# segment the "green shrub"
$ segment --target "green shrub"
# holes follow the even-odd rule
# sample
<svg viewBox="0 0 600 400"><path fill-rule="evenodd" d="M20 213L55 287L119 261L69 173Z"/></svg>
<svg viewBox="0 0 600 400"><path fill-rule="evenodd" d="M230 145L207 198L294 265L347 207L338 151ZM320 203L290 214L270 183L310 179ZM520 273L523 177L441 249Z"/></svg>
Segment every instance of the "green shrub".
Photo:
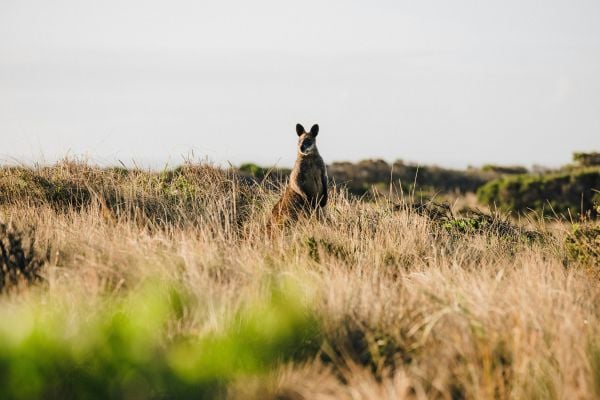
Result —
<svg viewBox="0 0 600 400"><path fill-rule="evenodd" d="M569 257L573 260L590 265L600 265L600 225L585 227L587 226L574 225L571 233L565 238L565 244Z"/></svg>
<svg viewBox="0 0 600 400"><path fill-rule="evenodd" d="M520 166L504 166L492 164L486 164L480 169L484 172L491 172L497 174L505 175L509 175L524 174L528 172L527 168Z"/></svg>
<svg viewBox="0 0 600 400"><path fill-rule="evenodd" d="M573 153L573 160L581 166L600 166L600 152L595 152L585 153L581 152L577 153Z"/></svg>
<svg viewBox="0 0 600 400"><path fill-rule="evenodd" d="M313 236L308 236L304 242L307 248L309 257L316 262L320 262L322 253L324 255L332 256L344 262L348 262L351 257L351 252L347 248L342 245L323 238L316 238Z"/></svg>
<svg viewBox="0 0 600 400"><path fill-rule="evenodd" d="M246 164L242 164L239 168L239 171L247 173L251 176L255 178L262 179L266 175L267 169L261 167L255 164L251 163L244 163Z"/></svg>
<svg viewBox="0 0 600 400"><path fill-rule="evenodd" d="M409 210L427 218L447 232L453 235L478 234L495 236L513 241L542 241L546 236L542 233L537 231L527 230L513 223L509 218L498 213L488 214L475 209L465 208L458 216L453 213L449 204L430 201L425 203L411 204L404 206ZM396 209L402 209L402 206L397 206Z"/></svg>
<svg viewBox="0 0 600 400"><path fill-rule="evenodd" d="M600 169L589 169L566 173L543 175L527 175L507 176L488 182L477 190L477 195L480 202L494 206L504 210L521 212L529 210L540 212L551 209L558 213L569 213L576 215L583 211L585 213L595 213L593 203L596 192L600 187Z"/></svg>
<svg viewBox="0 0 600 400"><path fill-rule="evenodd" d="M460 233L467 233L480 232L484 230L487 225L487 221L474 218L462 218L458 219L455 219L447 222L442 225L446 230L451 231L456 231Z"/></svg>

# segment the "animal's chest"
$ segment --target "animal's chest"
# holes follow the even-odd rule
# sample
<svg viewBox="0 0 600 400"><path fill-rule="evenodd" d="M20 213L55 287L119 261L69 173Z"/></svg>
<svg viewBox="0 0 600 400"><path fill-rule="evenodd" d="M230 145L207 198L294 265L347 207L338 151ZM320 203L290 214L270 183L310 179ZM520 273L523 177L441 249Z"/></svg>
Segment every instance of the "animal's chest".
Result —
<svg viewBox="0 0 600 400"><path fill-rule="evenodd" d="M302 189L307 196L315 198L321 196L322 190L321 171L317 168L306 168L303 172L299 177L299 183Z"/></svg>

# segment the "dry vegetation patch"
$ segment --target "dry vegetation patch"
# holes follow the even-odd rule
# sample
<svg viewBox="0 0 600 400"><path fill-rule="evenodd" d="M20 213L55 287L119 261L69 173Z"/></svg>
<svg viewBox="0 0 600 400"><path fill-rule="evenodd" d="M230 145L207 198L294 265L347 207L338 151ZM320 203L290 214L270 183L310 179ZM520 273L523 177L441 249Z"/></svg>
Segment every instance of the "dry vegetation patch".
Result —
<svg viewBox="0 0 600 400"><path fill-rule="evenodd" d="M305 221L272 237L265 232L266 219L278 193L263 186L241 180L234 173L203 165L156 173L63 164L41 169L5 169L1 171L0 220L19 226L33 226L44 266L37 272L47 284L0 299L0 315L14 325L3 324L0 336L0 383L9 398L76 397L147 398L191 398L204 397L304 399L489 398L592 398L599 393L600 282L586 272L595 265L587 259L569 257L569 224L524 223L474 211L458 215L436 206L396 206L388 200L364 202L348 197L343 191L333 190L326 219ZM73 380L60 377L52 370L73 374Z"/></svg>

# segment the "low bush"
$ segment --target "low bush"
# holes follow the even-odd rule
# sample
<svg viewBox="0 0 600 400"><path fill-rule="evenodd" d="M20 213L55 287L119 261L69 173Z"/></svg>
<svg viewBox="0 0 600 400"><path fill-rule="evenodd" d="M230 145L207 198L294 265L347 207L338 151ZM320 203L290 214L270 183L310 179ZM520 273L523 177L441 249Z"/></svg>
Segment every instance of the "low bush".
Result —
<svg viewBox="0 0 600 400"><path fill-rule="evenodd" d="M585 152L577 152L573 154L573 160L581 166L600 166L600 152L583 153Z"/></svg>
<svg viewBox="0 0 600 400"><path fill-rule="evenodd" d="M569 256L572 260L580 262L587 265L600 265L600 225L590 226L574 225L570 234L565 239L565 245Z"/></svg>
<svg viewBox="0 0 600 400"><path fill-rule="evenodd" d="M528 241L537 240L542 240L544 235L539 232L525 229L511 221L508 217L497 212L492 214L488 214L479 210L467 208L457 215L451 211L451 207L447 204L430 201L423 203L416 203L403 206L396 206L397 209L407 208L413 212L426 217L450 234L459 236L473 234L491 235L510 240L524 240Z"/></svg>
<svg viewBox="0 0 600 400"><path fill-rule="evenodd" d="M506 166L491 164L486 164L480 169L484 172L491 172L502 175L509 175L524 174L528 172L527 168L520 166Z"/></svg>
<svg viewBox="0 0 600 400"><path fill-rule="evenodd" d="M499 175L492 171L484 171L471 168L465 171L443 168L435 166L421 166L398 160L391 164L383 160L363 160L357 163L335 162L328 166L329 176L338 184L346 186L351 194L361 196L368 193L376 186L382 186L387 189L391 184L396 191L403 190L407 192L412 190L414 186L421 191L449 193L456 192L462 193L473 192L479 187Z"/></svg>
<svg viewBox="0 0 600 400"><path fill-rule="evenodd" d="M581 213L595 213L594 206L594 197L600 188L600 169L585 169L569 172L544 175L525 175L507 176L488 182L477 190L477 195L480 202L508 211L522 212L532 210L538 212L551 211L561 214L577 215Z"/></svg>

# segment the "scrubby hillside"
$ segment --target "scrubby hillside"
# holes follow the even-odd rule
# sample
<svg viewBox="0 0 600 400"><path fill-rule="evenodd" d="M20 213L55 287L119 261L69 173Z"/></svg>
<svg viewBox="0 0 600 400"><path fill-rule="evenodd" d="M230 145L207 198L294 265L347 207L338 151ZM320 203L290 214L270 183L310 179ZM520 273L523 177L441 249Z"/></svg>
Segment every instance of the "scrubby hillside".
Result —
<svg viewBox="0 0 600 400"><path fill-rule="evenodd" d="M574 216L589 213L595 215L599 212L595 209L600 203L600 168L584 168L545 174L525 174L500 178L487 183L478 189L477 194L480 201L484 204L494 205L507 211L525 212L529 210Z"/></svg>
<svg viewBox="0 0 600 400"><path fill-rule="evenodd" d="M391 184L396 191L405 190L411 192L415 185L419 192L429 195L444 193L458 193L475 192L480 186L493 179L509 174L522 173L523 168L511 168L488 165L481 169L470 168L466 170L459 170L443 168L435 166L422 166L412 163L406 163L401 160L391 163L378 159L367 159L355 163L347 162L335 162L327 166L329 176L334 182L345 187L349 193L356 196L371 197L375 194L388 192ZM240 166L239 171L243 176L250 176L261 180L266 178L272 180L279 181L289 175L290 170L283 168L267 168L248 163Z"/></svg>
<svg viewBox="0 0 600 400"><path fill-rule="evenodd" d="M206 165L191 165L160 173L119 169L101 169L76 162L41 168L5 168L0 170L0 267L2 281L0 303L0 391L2 398L85 398L380 399L593 398L600 395L600 289L597 222L587 221L575 227L557 220L519 220L473 211L459 215L445 205L400 203L397 198L360 201L333 187L326 220L304 221L272 238L265 231L266 218L281 189L239 178L238 174Z"/></svg>
<svg viewBox="0 0 600 400"><path fill-rule="evenodd" d="M334 162L328 166L329 176L335 183L347 189L349 194L360 197L367 200L396 193L410 193L421 199L430 198L452 200L457 196L476 192L480 207L499 208L506 212L517 214L533 212L553 216L559 215L575 218L588 214L597 215L600 204L600 176L599 153L574 153L573 158L574 163L557 169L549 169L538 166L530 170L521 166L502 166L489 164L479 168L470 167L465 170L448 169L435 166L421 166L399 160L390 164L383 160L363 160L356 163L344 162ZM283 182L290 172L288 169L260 167L254 164L243 164L237 172L243 177L255 179L262 182Z"/></svg>

